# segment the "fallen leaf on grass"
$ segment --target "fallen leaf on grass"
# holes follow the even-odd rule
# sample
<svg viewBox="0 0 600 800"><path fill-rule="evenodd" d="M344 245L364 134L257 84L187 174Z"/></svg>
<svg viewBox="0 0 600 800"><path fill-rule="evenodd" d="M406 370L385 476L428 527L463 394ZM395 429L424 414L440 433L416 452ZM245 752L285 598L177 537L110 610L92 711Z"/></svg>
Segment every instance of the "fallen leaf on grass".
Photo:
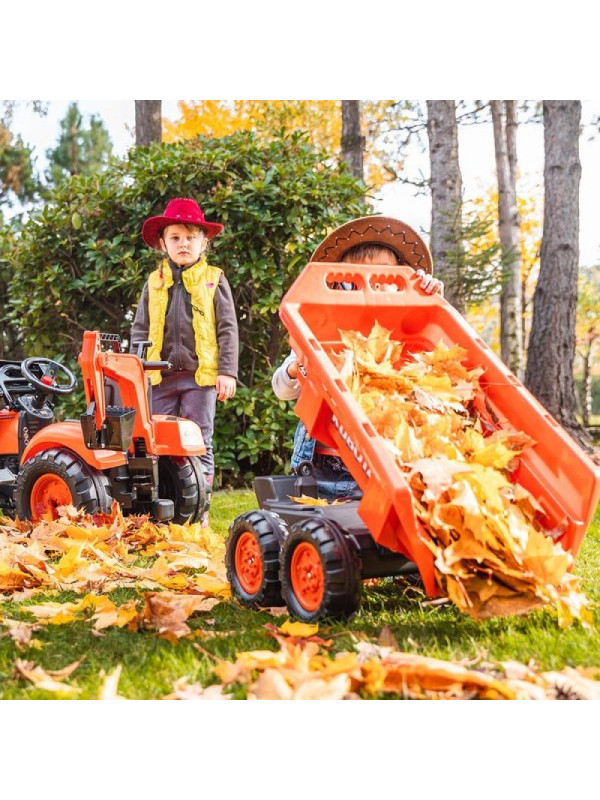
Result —
<svg viewBox="0 0 600 800"><path fill-rule="evenodd" d="M253 685L252 689L248 694L248 699L265 700L342 700L350 693L351 683L349 676L345 674L338 674L329 681L322 678L309 678L295 687L289 684L281 673L273 669L267 669Z"/></svg>
<svg viewBox="0 0 600 800"><path fill-rule="evenodd" d="M40 625L36 623L31 623L0 617L0 624L8 628L6 635L10 636L15 642L20 651L31 645L33 632L40 629Z"/></svg>
<svg viewBox="0 0 600 800"><path fill-rule="evenodd" d="M279 631L289 636L302 638L314 636L319 631L319 624L311 624L299 622L292 622L288 618L278 629Z"/></svg>
<svg viewBox="0 0 600 800"><path fill-rule="evenodd" d="M133 599L117 607L111 599L104 595L87 594L81 601L72 603L61 603L50 601L44 604L27 606L26 610L34 615L45 623L55 625L67 624L78 619L92 618L95 622L94 629L99 630L110 626L123 627L134 621L138 614L136 603Z"/></svg>
<svg viewBox="0 0 600 800"><path fill-rule="evenodd" d="M271 623L267 623L262 627L281 644L285 643L290 644L300 644L304 642L313 642L326 647L332 644L333 639L324 639L316 634L318 631L318 625L309 625L305 623L292 623L288 620L279 628ZM295 625L301 626L298 633L294 635ZM310 631L311 627L315 629L315 634Z"/></svg>
<svg viewBox="0 0 600 800"><path fill-rule="evenodd" d="M600 682L586 676L584 672L567 666L562 672L543 672L541 675L542 679L549 685L556 699L600 700Z"/></svg>
<svg viewBox="0 0 600 800"><path fill-rule="evenodd" d="M79 693L82 689L65 684L61 682L64 678L69 677L72 673L79 665L81 661L74 662L61 670L45 670L41 667L36 665L32 662L17 659L15 662L15 667L18 672L38 688L47 691L69 696Z"/></svg>
<svg viewBox="0 0 600 800"><path fill-rule="evenodd" d="M105 604L101 607L97 607L93 616L94 621L94 628L97 632L110 626L121 627L129 626L130 629L136 629L138 616L138 608L135 600L128 601L117 607L110 599L109 603Z"/></svg>
<svg viewBox="0 0 600 800"><path fill-rule="evenodd" d="M119 664L111 673L106 674L104 670L101 670L100 675L102 682L98 695L98 700L122 700L126 699L118 694L118 685L122 670L122 665Z"/></svg>
<svg viewBox="0 0 600 800"><path fill-rule="evenodd" d="M357 652L340 652L332 659L316 641L279 639L280 651L251 651L238 653L235 662L221 661L214 667L214 672L224 685L246 684L248 699L356 699L390 693L412 699L491 699L504 700L527 699L600 699L600 682L593 679L600 673L600 669L576 670L567 667L563 671L543 673L515 661L496 664L486 662L479 664L481 657L470 663L433 658L399 651L384 628L381 639L391 643L383 645L362 641L356 644Z"/></svg>
<svg viewBox="0 0 600 800"><path fill-rule="evenodd" d="M283 616L287 616L289 612L288 611L287 606L283 605L281 606L277 606L265 607L261 609L271 615L271 616L276 617Z"/></svg>
<svg viewBox="0 0 600 800"><path fill-rule="evenodd" d="M204 573L200 573L193 576L191 582L191 588L195 587L204 593L218 598L225 599L231 597L231 590L228 582L215 575Z"/></svg>
<svg viewBox="0 0 600 800"><path fill-rule="evenodd" d="M404 653L388 648L379 649L377 645L357 643L362 673L362 684L366 690L375 693L381 691L400 693L411 698L425 697L430 693L442 693L454 695L473 695L488 699L515 699L515 693L506 684L494 677L478 671L466 668L456 663L409 653Z"/></svg>
<svg viewBox="0 0 600 800"><path fill-rule="evenodd" d="M174 682L172 693L162 698L164 700L229 700L233 699L232 695L224 693L224 687L220 684L213 684L205 688L198 684L190 684L188 677L183 677Z"/></svg>
<svg viewBox="0 0 600 800"><path fill-rule="evenodd" d="M186 621L195 611L206 610L206 597L195 595L184 595L166 592L148 593L145 597L145 607L142 613L142 617L149 626L157 628L159 634L177 639L190 634L191 630Z"/></svg>
<svg viewBox="0 0 600 800"><path fill-rule="evenodd" d="M392 647L397 649L398 645L396 638L389 626L384 626L379 635L377 641L379 645L384 646Z"/></svg>

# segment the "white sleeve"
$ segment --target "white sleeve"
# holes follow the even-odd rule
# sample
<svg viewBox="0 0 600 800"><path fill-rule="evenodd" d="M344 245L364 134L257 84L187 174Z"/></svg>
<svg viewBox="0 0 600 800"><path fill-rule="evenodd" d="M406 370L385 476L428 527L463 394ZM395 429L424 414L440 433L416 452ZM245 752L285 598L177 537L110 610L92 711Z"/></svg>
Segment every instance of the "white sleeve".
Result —
<svg viewBox="0 0 600 800"><path fill-rule="evenodd" d="M298 380L290 377L287 371L289 365L297 360L296 354L292 351L274 373L272 379L272 387L275 394L280 400L290 400L297 399L300 393L300 384Z"/></svg>

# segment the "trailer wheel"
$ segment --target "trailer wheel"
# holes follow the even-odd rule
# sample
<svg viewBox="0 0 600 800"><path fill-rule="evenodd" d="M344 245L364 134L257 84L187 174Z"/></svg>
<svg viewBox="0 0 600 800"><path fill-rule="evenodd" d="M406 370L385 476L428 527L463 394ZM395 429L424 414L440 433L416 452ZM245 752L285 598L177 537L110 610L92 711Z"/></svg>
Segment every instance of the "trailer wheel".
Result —
<svg viewBox="0 0 600 800"><path fill-rule="evenodd" d="M159 477L159 498L172 500L174 504L174 516L171 521L178 524L195 521L198 513L199 487L196 472L188 457L176 457L160 456L158 465Z"/></svg>
<svg viewBox="0 0 600 800"><path fill-rule="evenodd" d="M231 525L226 543L225 561L227 570L227 576L234 596L243 604L254 608L283 605L279 575L279 553L284 531L267 511L250 511L237 517Z"/></svg>
<svg viewBox="0 0 600 800"><path fill-rule="evenodd" d="M311 622L323 617L340 618L348 617L359 609L360 601L361 578L360 573L360 561L355 545L337 524L329 520L310 519L293 525L282 547L280 558L280 577L282 593L290 614L306 622Z"/></svg>
<svg viewBox="0 0 600 800"><path fill-rule="evenodd" d="M38 520L50 513L55 520L58 516L57 506L70 504L89 513L100 511L108 513L111 509L112 501L109 479L106 475L85 463L79 456L68 450L60 448L53 448L39 453L23 465L17 477L15 494L17 515L22 519Z"/></svg>

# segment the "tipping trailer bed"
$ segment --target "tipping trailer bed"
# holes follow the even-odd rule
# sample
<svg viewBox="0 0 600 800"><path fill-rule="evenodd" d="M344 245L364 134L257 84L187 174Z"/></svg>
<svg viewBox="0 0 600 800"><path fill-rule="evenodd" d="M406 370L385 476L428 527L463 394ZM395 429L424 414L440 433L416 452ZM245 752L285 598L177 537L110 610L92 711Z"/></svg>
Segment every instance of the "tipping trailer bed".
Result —
<svg viewBox="0 0 600 800"><path fill-rule="evenodd" d="M466 367L484 367L480 382L496 427L524 432L537 442L525 450L512 477L535 497L543 509L548 530L564 530L558 541L575 556L600 498L600 471L449 303L437 294L427 295L417 287L415 272L410 268L309 263L282 300L280 315L290 335L291 346L298 356L302 391L295 410L312 437L337 450L364 494L357 511L376 543L404 555L417 565L429 596L437 596L432 553L424 542L426 532L414 514L410 489L392 454L383 446L375 429L352 396L327 353L343 348L339 329L369 333L375 321L391 331L392 338L406 343L409 351L432 350L439 340L467 349ZM345 281L356 285L354 292L330 288L330 284ZM377 291L375 284L395 284L398 291Z"/></svg>

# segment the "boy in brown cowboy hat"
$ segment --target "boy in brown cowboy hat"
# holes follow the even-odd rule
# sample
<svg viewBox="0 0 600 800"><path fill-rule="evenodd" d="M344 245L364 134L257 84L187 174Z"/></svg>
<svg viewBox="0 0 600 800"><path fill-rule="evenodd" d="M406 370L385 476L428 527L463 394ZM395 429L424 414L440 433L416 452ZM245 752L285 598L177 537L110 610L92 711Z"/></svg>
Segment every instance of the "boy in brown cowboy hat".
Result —
<svg viewBox="0 0 600 800"><path fill-rule="evenodd" d="M163 215L149 218L143 224L142 237L148 245L166 254L160 266L151 273L142 291L131 330L131 349L135 351L135 342L148 340L152 342L147 354L148 361L164 360L172 363L173 369L167 373L151 372L153 413L178 415L195 421L201 429L207 453L201 457L208 485L212 485L214 477L214 461L212 443L216 400L226 401L235 395L239 351L237 322L231 289L222 270L208 264L206 256L208 242L223 230L223 224L205 221L203 211L192 198L175 198L168 203ZM209 524L206 514L202 525Z"/></svg>
<svg viewBox="0 0 600 800"><path fill-rule="evenodd" d="M323 240L311 257L311 262L370 264L386 266L410 265L420 277L419 285L426 293L443 292L443 283L431 276L432 262L429 250L419 235L406 224L393 218L373 216L352 220L336 229ZM320 495L332 499L351 496L359 493L359 488L340 458L309 436L303 423L299 422L296 429L291 465L293 472L303 460L312 462ZM297 358L293 350L273 374L272 386L277 398L284 400L297 399L300 393ZM343 283L339 288L350 290L354 288L352 284ZM383 285L382 289L391 288Z"/></svg>

